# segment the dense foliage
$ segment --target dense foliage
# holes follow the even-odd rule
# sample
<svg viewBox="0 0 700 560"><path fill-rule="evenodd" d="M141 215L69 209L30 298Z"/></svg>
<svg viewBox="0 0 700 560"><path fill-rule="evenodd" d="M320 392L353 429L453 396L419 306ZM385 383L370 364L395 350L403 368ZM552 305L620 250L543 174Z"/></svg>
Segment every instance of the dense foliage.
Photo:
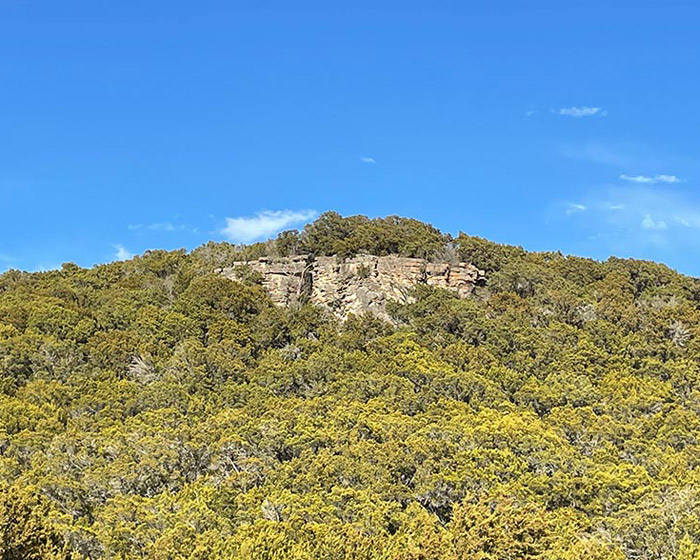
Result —
<svg viewBox="0 0 700 560"><path fill-rule="evenodd" d="M465 560L548 559L700 559L700 282L653 263L615 259L604 262L525 251L462 235L453 239L415 220L344 218L330 212L300 232L287 232L274 241L245 248L211 243L190 253L153 251L128 261L83 269L68 263L59 271L31 274L11 270L0 277L0 558L307 559ZM215 274L215 268L264 254L353 254L358 252L468 259L488 272L487 283L468 300L438 289L417 288L414 303L392 306L392 325L364 315L340 322L324 310L307 305L286 309L273 307L254 276L235 283Z"/></svg>

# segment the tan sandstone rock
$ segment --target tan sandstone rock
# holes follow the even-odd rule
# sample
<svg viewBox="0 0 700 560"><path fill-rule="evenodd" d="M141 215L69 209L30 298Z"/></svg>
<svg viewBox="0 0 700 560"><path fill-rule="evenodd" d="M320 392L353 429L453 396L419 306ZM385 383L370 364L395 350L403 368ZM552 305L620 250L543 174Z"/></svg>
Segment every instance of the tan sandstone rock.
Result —
<svg viewBox="0 0 700 560"><path fill-rule="evenodd" d="M265 257L251 262L237 262L220 272L228 278L236 278L241 266L246 266L262 275L264 286L275 304L286 305L302 300L327 307L337 315L344 318L350 313L358 314L367 311L387 319L386 302L391 300L403 303L411 301L410 290L420 283L455 291L460 297L470 296L476 284L484 280L484 272L469 264L431 263L423 259L389 256L358 255L354 257L341 260L334 256L312 258L308 256L299 256L284 258L273 258Z"/></svg>

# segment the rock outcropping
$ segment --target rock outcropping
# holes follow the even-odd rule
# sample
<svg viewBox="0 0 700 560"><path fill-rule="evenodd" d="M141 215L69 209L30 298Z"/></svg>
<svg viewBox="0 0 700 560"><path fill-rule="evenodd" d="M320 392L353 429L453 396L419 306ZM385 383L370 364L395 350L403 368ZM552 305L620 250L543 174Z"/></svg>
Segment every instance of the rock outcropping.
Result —
<svg viewBox="0 0 700 560"><path fill-rule="evenodd" d="M299 256L284 258L274 258L264 257L254 261L233 263L232 267L222 269L221 273L231 279L237 278L245 266L262 275L263 283L271 298L277 305L285 305L304 300L327 307L340 317L345 317L350 313L358 314L367 311L387 319L386 302L391 300L403 303L411 301L410 290L420 283L455 291L461 298L469 296L476 285L484 281L484 272L469 264L432 263L423 259L388 256L359 255L354 257L341 260L336 257L321 257Z"/></svg>

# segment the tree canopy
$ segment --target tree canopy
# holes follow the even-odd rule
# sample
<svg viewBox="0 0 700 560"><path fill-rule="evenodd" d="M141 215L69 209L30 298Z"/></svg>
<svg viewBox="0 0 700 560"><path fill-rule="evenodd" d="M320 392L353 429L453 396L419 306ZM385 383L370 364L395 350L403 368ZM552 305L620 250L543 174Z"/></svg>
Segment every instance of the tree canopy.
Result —
<svg viewBox="0 0 700 560"><path fill-rule="evenodd" d="M700 281L651 262L617 259L600 262L553 253L533 253L461 234L454 238L416 220L394 217L376 219L327 213L300 232L286 232L270 242L246 246L210 243L193 251L151 251L127 261L84 269L70 263L53 272L29 273L12 270L0 276L0 559L214 559L559 560L700 559ZM308 305L275 308L254 275L231 282L215 272L235 261L266 255L311 254L349 256L360 252L464 260L487 271L487 281L467 300L438 288L416 287L413 303L390 305L392 323L367 315L339 321L327 310Z"/></svg>

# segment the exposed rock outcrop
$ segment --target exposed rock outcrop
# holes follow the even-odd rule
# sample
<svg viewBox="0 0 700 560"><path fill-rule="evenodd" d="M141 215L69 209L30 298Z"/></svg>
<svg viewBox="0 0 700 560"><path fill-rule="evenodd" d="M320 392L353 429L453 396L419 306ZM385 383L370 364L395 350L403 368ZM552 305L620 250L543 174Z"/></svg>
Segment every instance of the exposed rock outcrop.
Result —
<svg viewBox="0 0 700 560"><path fill-rule="evenodd" d="M341 317L345 317L350 313L358 314L367 311L386 318L386 304L389 299L402 303L409 302L411 289L420 283L455 291L461 298L470 295L476 285L484 280L484 272L469 264L432 263L423 259L388 256L359 255L354 257L341 260L336 257L319 257L299 256L284 258L271 258L265 257L249 262L237 262L221 271L228 278L235 279L240 273L242 267L247 267L262 275L264 286L276 304L285 305L302 300L325 306Z"/></svg>

